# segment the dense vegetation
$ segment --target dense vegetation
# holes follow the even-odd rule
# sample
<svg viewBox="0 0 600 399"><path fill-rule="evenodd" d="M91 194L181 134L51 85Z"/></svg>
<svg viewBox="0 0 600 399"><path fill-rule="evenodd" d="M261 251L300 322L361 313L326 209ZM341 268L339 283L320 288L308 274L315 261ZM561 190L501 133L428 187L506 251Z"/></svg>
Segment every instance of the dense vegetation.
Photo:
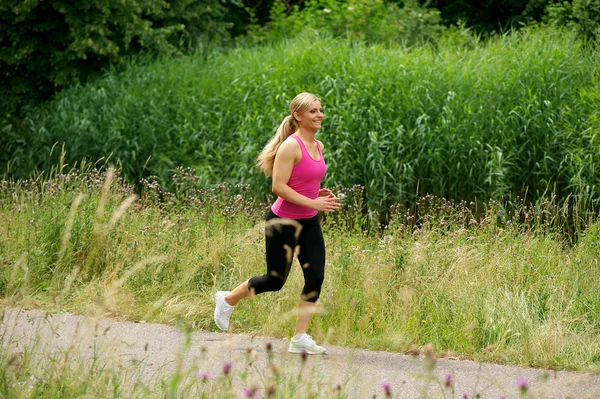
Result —
<svg viewBox="0 0 600 399"><path fill-rule="evenodd" d="M600 198L595 167L598 157L598 57L593 40L600 14L597 0L577 0L572 3L524 2L520 7L507 1L503 10L533 21L541 19L539 11L543 5L548 24L484 39L466 26L489 32L474 5L472 15L455 14L457 2L429 4L427 9L418 2L346 1L269 2L267 22L262 4L227 2L212 5L211 0L146 1L138 3L91 5L86 2L25 2L3 3L2 65L8 96L3 96L5 115L0 125L0 157L6 177L24 179L37 171L49 171L63 146L69 163L109 158L121 165L125 178L132 182L154 175L165 188L172 189L170 177L178 166L194 168L201 186L223 182L250 183L255 194L264 195L266 183L252 166L256 154L280 121L290 99L298 91L309 90L323 96L329 116L321 134L327 146L330 169L327 184L345 186L364 185L369 206L382 212L393 203L409 204L426 192L457 201L520 196L534 202L552 197L573 198L584 207L597 206ZM85 81L109 62L116 66L102 79L76 85L30 111L22 106L29 92L43 100L57 88ZM229 21L235 21L238 38L234 45L227 33ZM144 53L160 58L123 62L124 58ZM53 47L44 42L55 36L63 41ZM461 20L467 21L460 27L447 27ZM219 41L209 39L215 27ZM11 107L25 117L15 119Z"/></svg>
<svg viewBox="0 0 600 399"><path fill-rule="evenodd" d="M183 45L194 44L204 37L226 35L228 25L223 19L226 9L219 0L144 0L115 2L108 0L91 2L87 0L69 1L60 0L35 1L7 0L0 2L0 89L3 93L0 100L1 116L10 119L22 106L35 104L48 98L56 89L97 76L100 71L110 63L118 65L128 58L143 51L167 54L176 53Z"/></svg>
<svg viewBox="0 0 600 399"><path fill-rule="evenodd" d="M440 46L406 48L374 46L319 35L309 36L207 56L186 57L130 68L122 74L111 74L95 85L73 87L38 109L29 117L26 127L28 146L13 155L11 167L19 176L37 168L44 171L56 164L61 151L57 147L52 158L49 150L56 144L64 147L69 165L84 157L91 161L110 156L121 164L125 177L132 183L153 174L168 189L176 166L195 168L201 186L223 183L250 183L254 193L264 197L268 184L253 165L255 158L285 114L289 100L299 91L308 90L322 95L327 117L320 135L326 146L329 170L325 184L343 186L364 185L368 202L371 209L384 209L391 204L414 202L415 197L429 193L456 201L521 196L533 201L557 195L562 198L572 195L595 206L600 203L600 175L596 169L600 148L598 144L600 97L597 90L599 54L579 42L570 31L535 28L485 42L471 35L449 35Z"/></svg>
<svg viewBox="0 0 600 399"><path fill-rule="evenodd" d="M547 220L561 218L561 209L549 202L536 208L521 204L518 214L505 214L501 203L487 202L482 218L474 216L472 204L456 204L430 196L420 199L411 213L393 212L390 225L383 231L362 231L361 188L347 192L349 199L343 209L323 219L327 246L327 272L319 312L311 325L311 332L319 341L338 345L403 352L432 343L437 354L478 360L565 369L598 371L600 352L600 281L597 277L600 257L600 221L596 215L578 243L566 247L560 231ZM85 167L82 171L70 170L49 178L16 183L0 182L0 301L3 306L22 306L89 314L110 314L124 319L176 323L209 330L216 329L212 320L214 291L229 288L247 278L264 272L264 229L261 225L266 205L257 204L244 186L221 185L208 189L191 189L182 185L175 193L165 193L149 180L140 199L118 175ZM293 330L298 296L303 280L297 262L282 292L261 295L240 304L232 320L234 331L284 338ZM194 178L184 170L175 174L178 182Z"/></svg>
<svg viewBox="0 0 600 399"><path fill-rule="evenodd" d="M587 37L596 37L600 15L600 0L575 0L571 1L533 0L524 1L504 0L493 2L398 0L244 0L154 0L122 1L4 0L0 4L0 89L4 93L0 100L0 119L14 122L26 115L23 108L45 100L63 87L96 78L107 65L122 66L129 58L140 54L155 55L188 54L207 44L228 45L234 37L280 38L284 35L295 34L308 27L318 27L336 34L355 34L363 39L408 42L420 36L430 37L434 31L425 26L432 23L447 27L461 24L483 34L508 31L544 19L563 26L571 26ZM294 23L300 17L302 24Z"/></svg>
<svg viewBox="0 0 600 399"><path fill-rule="evenodd" d="M600 228L600 135L599 0L550 1L544 0L484 2L449 1L315 0L203 0L72 1L0 0L0 298L3 307L20 306L178 324L212 330L213 293L264 271L262 216L271 200L268 181L252 164L282 119L293 96L303 90L321 95L327 116L319 137L326 144L327 185L343 195L343 209L322 217L327 246L327 275L318 314L310 331L322 343L407 352L431 343L439 355L505 363L597 372L600 359L600 289L598 275ZM35 374L26 348L15 354L0 346L0 392L21 397L80 395L104 390L121 382L113 369L63 373L69 353ZM295 268L283 292L244 302L231 322L235 331L284 337L292 330L301 274ZM175 379L155 392L182 390ZM278 378L289 398L299 389Z"/></svg>

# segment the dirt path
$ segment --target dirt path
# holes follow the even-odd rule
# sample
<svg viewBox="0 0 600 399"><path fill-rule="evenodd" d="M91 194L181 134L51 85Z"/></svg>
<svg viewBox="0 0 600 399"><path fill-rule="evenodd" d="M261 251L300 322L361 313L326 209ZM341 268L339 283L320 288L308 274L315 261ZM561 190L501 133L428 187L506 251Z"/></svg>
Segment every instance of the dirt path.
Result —
<svg viewBox="0 0 600 399"><path fill-rule="evenodd" d="M422 356L415 357L403 354L343 348L329 345L326 356L309 356L305 365L299 355L287 353L287 341L265 337L197 331L187 334L180 329L172 326L126 322L89 318L73 315L6 309L0 333L5 347L13 351L35 343L38 353L53 353L70 350L86 358L102 347L102 353L117 357L122 364L139 364L140 379L149 381L182 365L196 373L201 372L216 376L221 374L225 363L232 363L232 373L247 364L248 351L252 350L254 363L247 381L236 380L240 390L254 378L260 378L260 371L268 368L267 343L273 346L273 361L284 370L299 370L319 379L324 398L339 383L348 397L363 398L384 397L382 384L389 384L395 397L406 398L422 398L427 391L427 398L450 397L442 385L448 373L453 375L456 398L462 398L464 391L472 399L477 393L482 398L520 398L519 389L515 381L525 378L532 398L548 398L600 399L600 375L566 372L559 372L446 359L437 359L433 371L427 375L424 365L427 360Z"/></svg>

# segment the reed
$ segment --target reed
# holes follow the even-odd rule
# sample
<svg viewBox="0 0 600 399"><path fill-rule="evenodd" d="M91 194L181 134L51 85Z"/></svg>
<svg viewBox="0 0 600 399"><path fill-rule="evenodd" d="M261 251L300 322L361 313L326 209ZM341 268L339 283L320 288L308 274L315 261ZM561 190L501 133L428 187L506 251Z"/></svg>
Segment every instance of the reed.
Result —
<svg viewBox="0 0 600 399"><path fill-rule="evenodd" d="M383 212L391 205L411 206L419 197L429 194L450 200L483 202L521 197L531 204L570 196L587 209L597 209L600 199L597 169L598 147L598 52L568 31L539 26L483 40L464 30L447 31L436 44L415 47L368 45L360 41L321 35L303 36L259 46L241 45L228 51L204 53L147 64L133 64L124 73L110 73L97 84L72 88L33 112L26 125L29 143L26 152L14 154L9 175L24 179L34 170L46 172L58 162L59 151L50 156L49 149L57 143L65 146L68 163L111 158L130 183L154 176L163 187L173 190L172 175L179 166L193 169L201 185L248 184L254 196L265 196L269 184L254 165L256 156L284 117L290 100L300 91L313 91L322 97L326 118L319 136L324 143L329 169L325 185L347 187L363 185L365 199L370 208Z"/></svg>

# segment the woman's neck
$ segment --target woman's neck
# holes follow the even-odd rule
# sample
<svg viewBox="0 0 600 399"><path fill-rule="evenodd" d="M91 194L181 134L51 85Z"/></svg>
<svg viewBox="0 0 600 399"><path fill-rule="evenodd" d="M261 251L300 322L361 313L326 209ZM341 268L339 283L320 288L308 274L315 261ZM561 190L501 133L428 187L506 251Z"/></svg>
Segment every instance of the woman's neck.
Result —
<svg viewBox="0 0 600 399"><path fill-rule="evenodd" d="M303 129L299 129L296 131L296 135L298 135L304 141L308 142L312 142L313 141L315 137L316 131Z"/></svg>

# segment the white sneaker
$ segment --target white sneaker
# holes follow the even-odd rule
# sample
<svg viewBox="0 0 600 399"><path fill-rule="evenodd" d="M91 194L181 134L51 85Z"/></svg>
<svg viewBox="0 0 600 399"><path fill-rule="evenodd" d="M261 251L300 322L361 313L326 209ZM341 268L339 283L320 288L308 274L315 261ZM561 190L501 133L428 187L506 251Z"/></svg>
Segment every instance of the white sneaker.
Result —
<svg viewBox="0 0 600 399"><path fill-rule="evenodd" d="M299 338L295 337L290 340L289 352L294 353L320 354L325 353L327 349L321 346L317 345L310 335L302 334Z"/></svg>
<svg viewBox="0 0 600 399"><path fill-rule="evenodd" d="M230 291L218 291L215 295L215 303L214 320L219 329L224 330L228 330L229 326L229 320L233 311L235 308L235 306L230 305L225 301L225 297Z"/></svg>

